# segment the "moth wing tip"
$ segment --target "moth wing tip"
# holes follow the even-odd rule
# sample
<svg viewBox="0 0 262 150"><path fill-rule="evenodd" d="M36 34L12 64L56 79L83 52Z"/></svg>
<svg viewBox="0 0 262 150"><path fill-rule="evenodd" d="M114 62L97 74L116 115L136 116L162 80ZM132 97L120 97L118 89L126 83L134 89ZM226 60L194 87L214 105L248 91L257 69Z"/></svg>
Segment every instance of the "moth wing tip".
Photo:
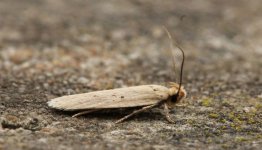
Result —
<svg viewBox="0 0 262 150"><path fill-rule="evenodd" d="M54 108L57 109L62 109L58 107L60 106L55 102L57 101L54 101L53 99L47 102L48 107Z"/></svg>
<svg viewBox="0 0 262 150"><path fill-rule="evenodd" d="M59 110L68 111L74 110L75 109L71 109L66 106L62 105L64 104L62 103L56 99L52 99L48 101L47 104L49 108L50 106L50 108Z"/></svg>
<svg viewBox="0 0 262 150"><path fill-rule="evenodd" d="M47 105L52 108L54 108L54 105L52 100L51 100L47 102Z"/></svg>

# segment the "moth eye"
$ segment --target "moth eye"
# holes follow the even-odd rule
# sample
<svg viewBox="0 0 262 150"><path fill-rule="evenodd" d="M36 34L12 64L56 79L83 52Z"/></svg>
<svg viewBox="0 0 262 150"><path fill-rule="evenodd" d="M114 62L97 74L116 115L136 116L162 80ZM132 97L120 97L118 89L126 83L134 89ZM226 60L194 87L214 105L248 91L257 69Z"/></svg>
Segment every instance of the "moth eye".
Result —
<svg viewBox="0 0 262 150"><path fill-rule="evenodd" d="M121 98L124 98L124 96L121 96Z"/></svg>

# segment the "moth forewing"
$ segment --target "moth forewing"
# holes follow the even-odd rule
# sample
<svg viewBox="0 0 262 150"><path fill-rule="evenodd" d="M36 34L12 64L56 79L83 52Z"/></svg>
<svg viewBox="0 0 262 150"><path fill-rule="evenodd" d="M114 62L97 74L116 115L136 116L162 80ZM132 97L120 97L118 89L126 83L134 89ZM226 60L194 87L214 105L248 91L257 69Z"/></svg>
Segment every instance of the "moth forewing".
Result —
<svg viewBox="0 0 262 150"><path fill-rule="evenodd" d="M170 90L166 87L158 85L142 85L140 86L128 87L108 90L98 91L80 94L71 95L59 97L51 100L48 103L49 106L56 109L71 111L78 110L99 109L120 108L146 106L155 104L162 100L167 100L170 96Z"/></svg>

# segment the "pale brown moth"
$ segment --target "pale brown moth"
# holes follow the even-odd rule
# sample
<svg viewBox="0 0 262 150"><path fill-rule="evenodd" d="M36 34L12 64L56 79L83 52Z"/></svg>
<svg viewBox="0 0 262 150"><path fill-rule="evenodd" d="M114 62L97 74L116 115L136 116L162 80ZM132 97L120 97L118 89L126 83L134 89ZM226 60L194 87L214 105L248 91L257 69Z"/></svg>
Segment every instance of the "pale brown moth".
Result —
<svg viewBox="0 0 262 150"><path fill-rule="evenodd" d="M134 115L147 110L151 109L155 107L163 106L166 119L171 123L175 122L170 118L169 110L174 108L177 103L182 99L186 97L186 92L182 85L183 66L185 58L183 49L176 44L175 44L178 49L182 52L182 60L180 74L180 80L179 84L172 82L170 84L170 88L165 87L160 85L146 85L136 86L124 88L120 88L108 90L96 91L87 93L79 94L64 96L53 99L48 102L49 107L61 110L68 111L81 111L73 116L74 117L100 110L116 108L124 108L141 107L140 109L136 110L130 114L116 121L115 123L119 123L129 118ZM171 42L171 49L173 44L171 34L165 29Z"/></svg>

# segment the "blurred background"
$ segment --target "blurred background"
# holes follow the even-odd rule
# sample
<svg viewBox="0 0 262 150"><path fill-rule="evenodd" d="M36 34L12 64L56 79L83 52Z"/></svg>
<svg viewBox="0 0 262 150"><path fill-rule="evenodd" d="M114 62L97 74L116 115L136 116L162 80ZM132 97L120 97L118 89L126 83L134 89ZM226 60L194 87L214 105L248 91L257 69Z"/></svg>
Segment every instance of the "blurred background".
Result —
<svg viewBox="0 0 262 150"><path fill-rule="evenodd" d="M261 142L262 58L262 5L260 0L245 1L221 0L167 0L163 1L139 0L124 1L118 0L73 0L0 0L0 110L2 118L2 134L0 129L0 147L14 149L23 147L28 148L51 148L58 146L68 148L104 148L108 147L133 148L141 144L142 148L172 148L174 144L181 148L187 149L191 146L202 148L221 148L225 147L242 149L249 148L258 148ZM164 85L178 77L177 70L174 74L173 58L170 54L170 42L163 26L167 28L174 38L185 51L186 57L184 69L183 84L188 92L188 98L183 102L189 107L178 108L171 114L179 120L176 125L166 125L161 115L151 114L144 114L135 121L129 120L126 125L108 129L108 124L123 115L114 115L107 117L84 117L80 119L71 119L68 114L54 112L45 105L47 101L58 96L122 87L146 84L160 84ZM174 58L176 63L181 61L181 56ZM67 136L67 142L58 140ZM26 134L26 140L21 140ZM21 129L11 131L7 129ZM31 134L36 130L38 134ZM135 125L138 130L133 130ZM36 122L31 121L36 118Z"/></svg>

